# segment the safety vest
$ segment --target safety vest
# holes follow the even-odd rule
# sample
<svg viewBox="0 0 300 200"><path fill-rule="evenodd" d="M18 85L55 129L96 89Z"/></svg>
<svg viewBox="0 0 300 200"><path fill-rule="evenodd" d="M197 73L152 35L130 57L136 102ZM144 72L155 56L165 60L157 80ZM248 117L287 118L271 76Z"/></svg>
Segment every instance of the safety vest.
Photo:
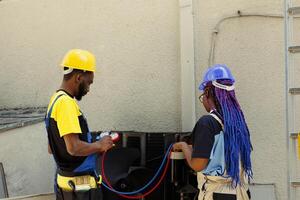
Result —
<svg viewBox="0 0 300 200"><path fill-rule="evenodd" d="M102 177L96 172L96 168L97 154L92 154L86 157L86 158L81 165L76 168L73 172L67 172L60 170L58 166L57 167L57 173L55 179L56 182L59 188L65 191L85 191L90 190L90 189L99 187L102 182ZM45 123L47 131L48 131L52 110L55 103L60 97L64 95L65 94L59 94L53 102L48 112L45 117ZM90 131L88 131L87 136L88 142L92 144L92 137Z"/></svg>

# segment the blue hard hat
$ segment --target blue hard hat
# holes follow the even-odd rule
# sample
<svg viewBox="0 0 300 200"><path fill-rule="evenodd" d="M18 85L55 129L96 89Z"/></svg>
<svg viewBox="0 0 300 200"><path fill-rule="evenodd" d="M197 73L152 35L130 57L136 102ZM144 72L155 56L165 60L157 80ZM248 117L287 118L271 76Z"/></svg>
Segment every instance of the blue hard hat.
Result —
<svg viewBox="0 0 300 200"><path fill-rule="evenodd" d="M227 66L223 64L217 64L210 67L208 68L203 77L203 79L199 86L199 90L203 91L207 84L208 83L213 81L222 80L230 80L233 84L235 81L235 80L231 72Z"/></svg>

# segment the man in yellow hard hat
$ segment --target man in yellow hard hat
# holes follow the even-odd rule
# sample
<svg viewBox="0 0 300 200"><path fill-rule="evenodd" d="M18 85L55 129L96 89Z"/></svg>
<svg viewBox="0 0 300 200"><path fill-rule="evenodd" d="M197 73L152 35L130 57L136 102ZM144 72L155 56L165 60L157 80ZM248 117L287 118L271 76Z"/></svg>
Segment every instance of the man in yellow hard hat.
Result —
<svg viewBox="0 0 300 200"><path fill-rule="evenodd" d="M56 199L102 199L102 194L100 188L101 178L98 174L97 169L97 162L98 154L108 150L113 146L113 142L110 136L106 136L98 141L94 141L92 136L89 130L87 122L76 101L80 101L89 91L90 86L93 82L96 65L95 58L93 54L85 50L77 49L71 49L65 56L62 61L61 66L64 68L63 73L64 74L62 83L59 89L53 95L50 100L45 120L49 143L48 150L53 156L57 166L57 172L55 178L55 187Z"/></svg>

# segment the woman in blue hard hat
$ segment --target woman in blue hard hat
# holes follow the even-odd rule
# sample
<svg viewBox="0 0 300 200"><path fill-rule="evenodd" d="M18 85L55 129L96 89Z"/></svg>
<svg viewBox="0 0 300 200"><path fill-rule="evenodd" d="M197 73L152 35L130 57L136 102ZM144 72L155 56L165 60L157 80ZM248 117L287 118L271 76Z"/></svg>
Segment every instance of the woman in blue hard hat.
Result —
<svg viewBox="0 0 300 200"><path fill-rule="evenodd" d="M197 171L198 187L200 192L197 200L229 200L233 199L238 200L250 200L250 193L248 187L248 183L252 176L251 160L250 156L252 149L249 131L243 113L235 95L234 86L235 79L227 66L218 64L207 69L202 81L198 89L203 92L198 98L209 114L201 117L196 124L192 133L193 142L191 146L184 142L178 142L172 147L176 151L181 150L184 154L188 164L193 170Z"/></svg>

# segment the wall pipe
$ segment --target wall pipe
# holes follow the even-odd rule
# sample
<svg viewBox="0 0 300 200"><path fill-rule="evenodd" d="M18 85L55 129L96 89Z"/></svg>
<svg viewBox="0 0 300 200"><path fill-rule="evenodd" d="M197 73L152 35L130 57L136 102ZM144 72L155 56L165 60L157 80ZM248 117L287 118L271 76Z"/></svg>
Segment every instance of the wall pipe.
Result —
<svg viewBox="0 0 300 200"><path fill-rule="evenodd" d="M245 13L245 14L238 10L236 14L224 17L217 22L211 34L211 46L208 61L208 66L215 64L215 54L216 38L218 34L220 31L219 29L221 24L225 21L232 19L246 17L255 17L274 18L283 18L283 15L275 14L269 14L251 13Z"/></svg>

